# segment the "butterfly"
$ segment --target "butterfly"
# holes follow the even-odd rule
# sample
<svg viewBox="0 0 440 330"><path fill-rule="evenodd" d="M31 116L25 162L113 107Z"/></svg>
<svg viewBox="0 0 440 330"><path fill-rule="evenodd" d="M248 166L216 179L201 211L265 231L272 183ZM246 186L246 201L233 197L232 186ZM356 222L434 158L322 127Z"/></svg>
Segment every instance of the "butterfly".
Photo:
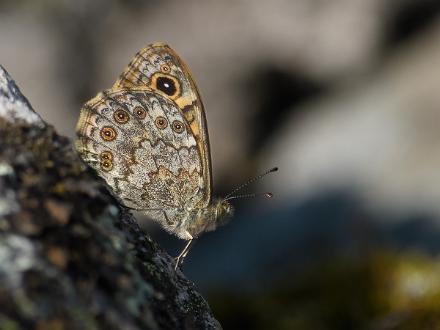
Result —
<svg viewBox="0 0 440 330"><path fill-rule="evenodd" d="M188 68L174 50L164 43L153 43L138 52L111 88L100 93L82 106L76 129L77 135L76 148L81 158L93 168L104 179L115 195L126 207L139 211L161 224L164 229L180 238L188 241L185 247L176 259L176 268L184 259L194 238L205 232L214 230L220 225L225 223L231 218L234 209L228 200L239 197L230 194L224 198L212 199L212 175L210 149L206 117L202 101L196 85ZM277 169L272 169L262 176Z"/></svg>

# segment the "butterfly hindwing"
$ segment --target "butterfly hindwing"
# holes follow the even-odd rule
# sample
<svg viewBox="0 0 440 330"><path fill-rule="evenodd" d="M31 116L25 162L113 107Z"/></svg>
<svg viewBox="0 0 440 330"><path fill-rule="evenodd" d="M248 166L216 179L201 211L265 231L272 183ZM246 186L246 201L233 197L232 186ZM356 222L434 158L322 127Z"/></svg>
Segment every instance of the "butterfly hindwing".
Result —
<svg viewBox="0 0 440 330"><path fill-rule="evenodd" d="M83 106L77 126L78 138L76 146L82 158L102 176L120 199L128 206L140 210L158 209L163 210L176 210L195 207L203 202L203 195L204 178L202 174L202 162L200 158L196 141L179 108L170 100L150 89L149 88L134 88L128 89L110 90L99 94ZM169 218L168 222L178 222L178 218Z"/></svg>

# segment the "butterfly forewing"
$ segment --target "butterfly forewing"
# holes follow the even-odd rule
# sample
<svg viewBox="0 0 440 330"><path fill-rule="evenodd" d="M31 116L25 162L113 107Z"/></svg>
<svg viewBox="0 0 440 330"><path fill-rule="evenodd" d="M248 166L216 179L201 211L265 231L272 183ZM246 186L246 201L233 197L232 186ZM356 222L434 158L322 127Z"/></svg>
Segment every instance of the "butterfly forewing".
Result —
<svg viewBox="0 0 440 330"><path fill-rule="evenodd" d="M150 89L175 103L185 119L196 142L197 148L201 162L201 174L203 178L203 183L200 188L201 199L197 207L202 208L207 206L211 200L212 181L209 142L206 119L202 102L196 85L189 70L186 65L176 53L168 45L161 43L155 43L143 49L137 53L127 68L121 75L112 88L116 90L127 88L145 88Z"/></svg>

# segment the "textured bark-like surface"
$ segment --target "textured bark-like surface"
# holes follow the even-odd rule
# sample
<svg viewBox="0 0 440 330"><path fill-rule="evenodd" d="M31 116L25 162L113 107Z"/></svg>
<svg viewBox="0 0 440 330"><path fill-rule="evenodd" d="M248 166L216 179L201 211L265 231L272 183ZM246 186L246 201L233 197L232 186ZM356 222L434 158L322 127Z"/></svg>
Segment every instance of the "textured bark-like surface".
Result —
<svg viewBox="0 0 440 330"><path fill-rule="evenodd" d="M78 158L69 140L59 135L37 115L4 69L0 65L0 279L2 283L0 290L0 323L2 328L17 329L215 329L221 328L206 302L179 270L174 272L172 259L164 252L140 229L132 215L118 204L96 176Z"/></svg>

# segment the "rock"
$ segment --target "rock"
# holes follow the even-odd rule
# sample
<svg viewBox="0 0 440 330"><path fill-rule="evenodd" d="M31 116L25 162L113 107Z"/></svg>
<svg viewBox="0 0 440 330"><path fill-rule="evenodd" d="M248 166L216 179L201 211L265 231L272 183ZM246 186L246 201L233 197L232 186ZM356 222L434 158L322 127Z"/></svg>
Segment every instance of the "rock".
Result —
<svg viewBox="0 0 440 330"><path fill-rule="evenodd" d="M0 66L0 117L13 123L20 119L32 125L40 127L46 126L41 118L32 108L27 99L23 96L15 83L4 68Z"/></svg>
<svg viewBox="0 0 440 330"><path fill-rule="evenodd" d="M0 278L2 282L0 293L0 323L11 329L100 329L221 329L220 323L214 318L207 303L180 271L174 271L173 259L167 254L142 231L131 213L120 205L109 193L99 178L81 162L68 139L61 136L36 113L5 70L0 66Z"/></svg>

